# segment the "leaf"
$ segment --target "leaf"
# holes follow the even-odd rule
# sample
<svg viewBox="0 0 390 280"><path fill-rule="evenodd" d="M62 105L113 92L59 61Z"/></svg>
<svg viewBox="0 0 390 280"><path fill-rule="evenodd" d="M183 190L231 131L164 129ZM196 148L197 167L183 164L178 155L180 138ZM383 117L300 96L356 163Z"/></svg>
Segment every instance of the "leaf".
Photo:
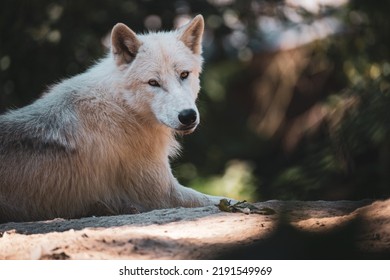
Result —
<svg viewBox="0 0 390 280"><path fill-rule="evenodd" d="M246 214L253 214L268 215L272 215L276 213L273 209L266 207L259 208L252 204L245 201L246 200L242 201L236 203L232 205L230 200L225 199L221 199L218 205L217 205L220 210L226 212L238 212Z"/></svg>
<svg viewBox="0 0 390 280"><path fill-rule="evenodd" d="M219 210L226 212L232 212L232 210L230 205L230 201L227 200L227 199L221 199L218 205L215 206L218 206Z"/></svg>
<svg viewBox="0 0 390 280"><path fill-rule="evenodd" d="M264 215L272 215L276 214L276 211L271 208L265 207L261 208L257 208L257 209L252 211L252 213L254 213Z"/></svg>

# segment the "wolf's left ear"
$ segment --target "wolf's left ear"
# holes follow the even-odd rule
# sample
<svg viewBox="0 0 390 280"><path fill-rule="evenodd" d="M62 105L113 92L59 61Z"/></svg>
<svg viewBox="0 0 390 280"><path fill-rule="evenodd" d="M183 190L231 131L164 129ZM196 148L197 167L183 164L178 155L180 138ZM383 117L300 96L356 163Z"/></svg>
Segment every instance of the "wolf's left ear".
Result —
<svg viewBox="0 0 390 280"><path fill-rule="evenodd" d="M117 23L113 28L111 35L111 49L114 55L117 65L127 64L134 60L135 57L141 44L141 43L138 39L136 34L128 27L122 23Z"/></svg>
<svg viewBox="0 0 390 280"><path fill-rule="evenodd" d="M189 48L191 49L194 54L201 54L202 50L202 37L204 30L204 20L202 15L197 15L194 19L187 24L182 27L178 30L180 35L179 36L180 40Z"/></svg>

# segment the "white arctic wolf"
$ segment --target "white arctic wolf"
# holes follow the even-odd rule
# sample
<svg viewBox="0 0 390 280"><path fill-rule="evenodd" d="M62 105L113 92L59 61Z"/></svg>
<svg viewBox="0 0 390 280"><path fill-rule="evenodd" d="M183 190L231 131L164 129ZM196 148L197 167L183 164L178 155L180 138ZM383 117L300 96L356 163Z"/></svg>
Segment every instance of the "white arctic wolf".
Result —
<svg viewBox="0 0 390 280"><path fill-rule="evenodd" d="M180 185L172 174L168 158L177 152L179 146L175 138L176 133L185 134L193 132L201 119L195 103L199 89L199 76L202 64L201 45L204 23L202 16L198 15L191 22L175 31L137 35L124 24L115 24L111 36L111 50L107 56L86 72L55 85L39 99L30 105L0 116L0 221L26 221L59 217L70 218L91 215L129 213L135 210L146 211L159 208L204 206L218 203L219 198L206 195Z"/></svg>

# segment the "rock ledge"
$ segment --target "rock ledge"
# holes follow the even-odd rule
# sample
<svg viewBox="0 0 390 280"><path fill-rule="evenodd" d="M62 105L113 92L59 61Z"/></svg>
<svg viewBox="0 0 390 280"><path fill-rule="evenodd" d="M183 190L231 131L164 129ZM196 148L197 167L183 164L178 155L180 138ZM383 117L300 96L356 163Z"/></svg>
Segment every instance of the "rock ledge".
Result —
<svg viewBox="0 0 390 280"><path fill-rule="evenodd" d="M268 207L275 210L276 214L267 216L256 214L228 213L219 211L216 207L164 209L141 214L105 217L92 217L75 220L57 219L37 222L0 224L0 259L374 259L390 257L390 200L382 201L272 201L255 203L256 207Z"/></svg>

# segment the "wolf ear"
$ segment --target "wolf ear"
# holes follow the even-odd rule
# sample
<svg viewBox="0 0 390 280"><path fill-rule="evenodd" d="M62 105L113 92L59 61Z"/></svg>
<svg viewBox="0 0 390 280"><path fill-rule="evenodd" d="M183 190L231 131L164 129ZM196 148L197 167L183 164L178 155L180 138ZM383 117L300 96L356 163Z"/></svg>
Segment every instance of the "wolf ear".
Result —
<svg viewBox="0 0 390 280"><path fill-rule="evenodd" d="M202 15L197 15L194 19L187 24L182 27L178 30L180 35L179 34L179 39L190 49L191 49L194 54L201 54L202 50L202 37L204 29L204 20Z"/></svg>
<svg viewBox="0 0 390 280"><path fill-rule="evenodd" d="M133 61L137 53L141 43L138 39L136 34L128 27L122 23L117 23L113 28L111 35L111 50L114 55L117 65L127 64Z"/></svg>

